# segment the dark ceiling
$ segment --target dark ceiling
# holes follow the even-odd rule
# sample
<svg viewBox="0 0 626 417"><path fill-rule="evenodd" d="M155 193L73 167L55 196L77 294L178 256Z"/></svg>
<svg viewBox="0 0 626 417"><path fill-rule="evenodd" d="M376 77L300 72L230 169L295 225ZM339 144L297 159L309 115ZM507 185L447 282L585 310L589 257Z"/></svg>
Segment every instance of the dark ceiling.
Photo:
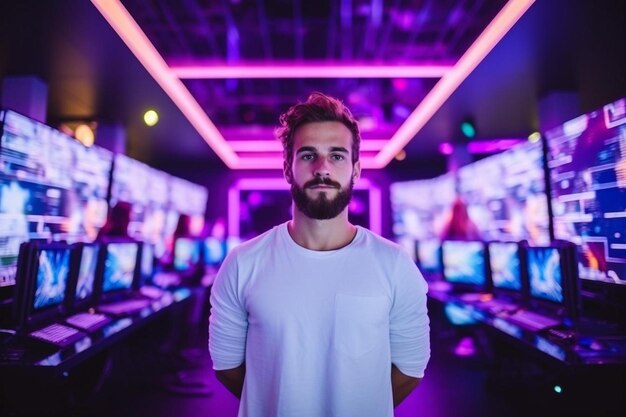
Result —
<svg viewBox="0 0 626 417"><path fill-rule="evenodd" d="M455 62L506 1L500 0L350 0L339 1L227 0L123 0L125 6L169 64L201 60L231 63L273 60L396 63L411 63L417 60L438 63ZM194 162L225 166L141 65L89 0L3 1L0 17L0 76L37 75L49 85L48 123L54 125L65 120L96 120L102 124L122 123L128 131L128 154L156 166ZM538 128L538 101L551 91L577 91L582 113L626 95L626 5L618 0L538 0L519 21L406 147L409 160L423 160L437 153L438 144L458 137L456 125L467 116L475 119L480 139L523 137ZM375 116L383 127L395 128L402 122L402 113L413 109L433 85L435 80L341 79L271 80L186 80L185 84L217 126L227 131L244 126L273 126L279 113L314 89L327 92L343 98L359 114ZM146 108L158 108L162 120L153 128L144 127L140 119Z"/></svg>

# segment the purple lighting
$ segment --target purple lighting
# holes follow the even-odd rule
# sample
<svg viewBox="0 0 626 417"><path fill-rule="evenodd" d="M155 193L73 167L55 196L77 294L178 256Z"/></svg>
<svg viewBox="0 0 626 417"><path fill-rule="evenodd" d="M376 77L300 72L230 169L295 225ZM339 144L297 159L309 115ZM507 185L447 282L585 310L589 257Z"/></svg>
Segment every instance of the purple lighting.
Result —
<svg viewBox="0 0 626 417"><path fill-rule="evenodd" d="M244 190L289 190L289 185L284 178L275 177L277 178L244 178L239 180L230 187L228 194L228 231L230 236L239 236L240 230L239 224L241 211L240 206L240 192ZM369 229L378 234L382 233L382 204L380 188L369 180L365 178L360 178L355 184L354 189L361 190L368 190L369 194Z"/></svg>

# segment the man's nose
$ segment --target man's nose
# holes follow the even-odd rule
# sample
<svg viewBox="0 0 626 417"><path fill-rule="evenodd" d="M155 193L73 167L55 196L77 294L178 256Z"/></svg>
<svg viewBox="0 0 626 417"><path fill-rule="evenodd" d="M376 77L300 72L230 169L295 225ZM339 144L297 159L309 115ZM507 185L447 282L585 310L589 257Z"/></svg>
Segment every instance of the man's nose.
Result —
<svg viewBox="0 0 626 417"><path fill-rule="evenodd" d="M325 158L320 158L317 162L317 163L315 167L314 174L315 176L324 177L328 177L330 174L330 170L327 162Z"/></svg>

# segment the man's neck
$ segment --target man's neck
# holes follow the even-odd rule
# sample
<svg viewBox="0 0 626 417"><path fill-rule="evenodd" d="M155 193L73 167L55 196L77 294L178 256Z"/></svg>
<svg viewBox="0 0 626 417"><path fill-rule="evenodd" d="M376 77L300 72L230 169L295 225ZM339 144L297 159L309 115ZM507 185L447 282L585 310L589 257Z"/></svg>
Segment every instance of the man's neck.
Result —
<svg viewBox="0 0 626 417"><path fill-rule="evenodd" d="M319 251L326 251L339 249L348 245L354 239L356 232L356 227L348 221L348 216L347 209L338 216L332 219L324 220L311 219L296 209L294 211L294 217L288 224L288 231L293 240L299 245L307 249Z"/></svg>

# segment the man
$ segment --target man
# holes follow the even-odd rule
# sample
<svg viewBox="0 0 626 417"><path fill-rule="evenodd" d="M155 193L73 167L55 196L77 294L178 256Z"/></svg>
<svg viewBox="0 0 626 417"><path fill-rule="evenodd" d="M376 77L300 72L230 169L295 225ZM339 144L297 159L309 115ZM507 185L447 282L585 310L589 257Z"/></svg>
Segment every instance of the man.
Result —
<svg viewBox="0 0 626 417"><path fill-rule="evenodd" d="M425 281L413 262L398 246L363 228L349 224L347 208L353 187L361 172L359 157L360 134L355 119L340 101L314 92L306 102L294 106L279 118L282 126L278 131L284 147L284 176L290 185L295 205L293 219L237 247L226 259L219 272L212 289L209 348L218 379L241 400L238 416L253 417L285 416L290 417L381 417L393 415L393 407L399 403L416 387L423 375L430 353Z"/></svg>

